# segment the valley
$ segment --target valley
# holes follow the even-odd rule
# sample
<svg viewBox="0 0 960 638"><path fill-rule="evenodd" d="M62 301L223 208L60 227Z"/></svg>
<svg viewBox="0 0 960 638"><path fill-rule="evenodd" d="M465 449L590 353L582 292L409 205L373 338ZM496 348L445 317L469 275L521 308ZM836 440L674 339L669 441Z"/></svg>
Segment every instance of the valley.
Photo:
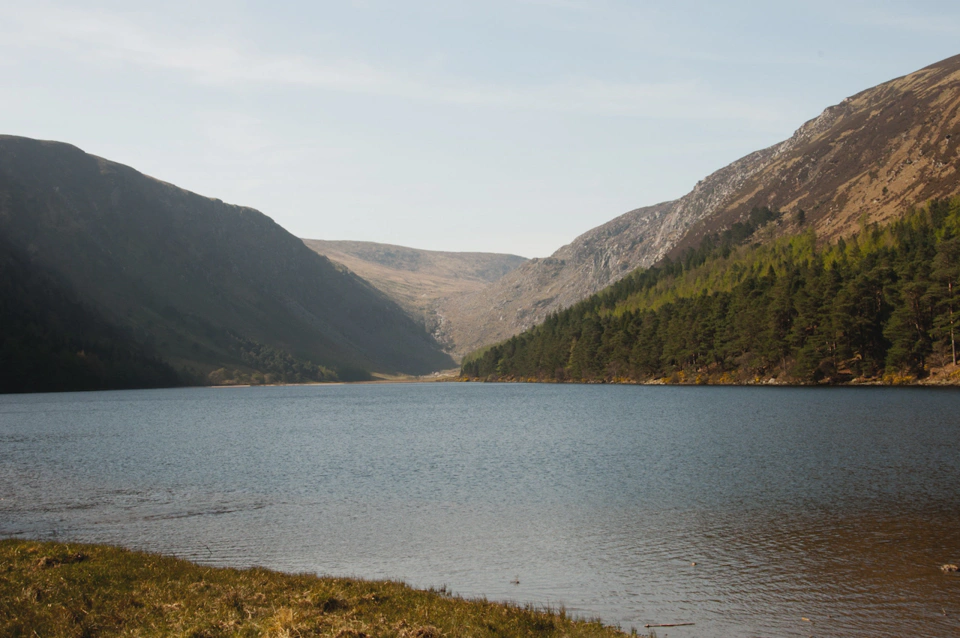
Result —
<svg viewBox="0 0 960 638"><path fill-rule="evenodd" d="M526 262L524 257L491 253L466 253L431 251L370 242L313 240L305 238L304 243L312 250L347 268L371 284L405 309L411 317L421 322L444 345L455 351L455 341L445 323L445 316L438 314L438 305L444 300L478 292L490 284L500 279Z"/></svg>
<svg viewBox="0 0 960 638"><path fill-rule="evenodd" d="M181 383L270 383L388 378L449 370L467 356L529 330L642 269L669 264L702 247L706 239L742 229L754 210L776 211L776 220L750 233L750 242L769 245L810 232L819 248L893 222L933 200L946 200L960 193L960 55L854 95L800 127L788 140L748 155L702 179L682 198L633 210L584 233L546 258L527 259L514 255L429 251L373 242L297 239L258 211L195 195L64 144L0 136L0 230L22 267L36 268L99 319L144 354L176 370ZM704 295L726 290L706 287Z"/></svg>

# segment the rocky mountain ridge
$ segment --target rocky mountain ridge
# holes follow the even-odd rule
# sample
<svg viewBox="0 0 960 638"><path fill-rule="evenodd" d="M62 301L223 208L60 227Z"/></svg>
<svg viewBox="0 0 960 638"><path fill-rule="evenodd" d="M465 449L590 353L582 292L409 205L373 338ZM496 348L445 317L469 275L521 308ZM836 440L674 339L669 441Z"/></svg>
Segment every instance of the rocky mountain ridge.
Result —
<svg viewBox="0 0 960 638"><path fill-rule="evenodd" d="M921 205L931 199L960 193L960 56L954 57L859 93L824 111L822 115L804 125L788 140L778 145L767 164L747 177L737 191L730 194L713 215L699 219L675 246L675 250L697 244L704 234L743 220L753 207L762 206L789 212L804 210L806 223L811 224L823 240L849 235L865 223L883 223L901 215L910 207Z"/></svg>
<svg viewBox="0 0 960 638"><path fill-rule="evenodd" d="M928 199L960 193L960 55L849 97L801 126L789 139L746 156L702 179L691 192L677 200L631 211L578 237L546 259L533 259L484 289L441 301L438 311L455 354L460 355L507 338L541 322L546 316L608 286L638 267L648 267L686 247L698 245L705 233L718 231L746 218L753 207L762 206L794 214L803 208L807 224L825 239L855 232L861 223L883 222ZM789 215L768 236L797 231Z"/></svg>

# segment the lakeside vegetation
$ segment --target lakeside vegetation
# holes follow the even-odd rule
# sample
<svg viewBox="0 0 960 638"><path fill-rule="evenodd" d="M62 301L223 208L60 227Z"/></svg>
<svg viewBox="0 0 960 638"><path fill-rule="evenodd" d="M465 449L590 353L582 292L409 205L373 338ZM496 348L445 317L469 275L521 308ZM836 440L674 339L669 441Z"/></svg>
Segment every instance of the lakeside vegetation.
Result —
<svg viewBox="0 0 960 638"><path fill-rule="evenodd" d="M720 234L707 235L697 249L688 249L680 259L635 272L601 292L548 318L543 324L467 358L460 372L466 379L603 382L748 383L773 380L780 383L917 382L937 371L942 382L960 383L956 350L956 323L960 313L956 288L960 277L960 198L932 201L924 208L907 211L903 218L885 226L862 223L859 234L822 246L811 228L805 230L802 210L785 221L779 212L756 208L748 220ZM764 244L749 243L763 226L774 221L796 224L800 233Z"/></svg>
<svg viewBox="0 0 960 638"><path fill-rule="evenodd" d="M188 636L198 638L225 636L328 636L340 638L386 637L401 638L551 636L613 638L625 634L603 624L568 618L563 610L549 611L478 600L464 600L444 590L423 591L399 583L285 574L260 568L239 569L203 567L180 559L105 546L10 540L0 542L0 636Z"/></svg>

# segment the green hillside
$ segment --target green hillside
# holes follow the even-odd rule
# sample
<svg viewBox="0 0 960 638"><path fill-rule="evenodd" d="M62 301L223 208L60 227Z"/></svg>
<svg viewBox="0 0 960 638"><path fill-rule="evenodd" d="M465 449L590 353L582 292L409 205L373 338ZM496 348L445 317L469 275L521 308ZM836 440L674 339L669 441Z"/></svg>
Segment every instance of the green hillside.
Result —
<svg viewBox="0 0 960 638"><path fill-rule="evenodd" d="M317 254L262 213L193 194L65 144L0 135L0 237L27 256L31 267L41 269L124 335L171 366L203 381L294 381L367 378L370 372L421 374L453 366L434 340L393 302L358 277Z"/></svg>
<svg viewBox="0 0 960 638"><path fill-rule="evenodd" d="M756 208L747 220L720 234L707 235L698 249L688 249L680 259L636 272L598 294L549 317L543 324L468 358L462 366L462 376L481 379L638 382L645 381L739 383L766 380L794 383L869 381L911 381L935 375L956 377L955 313L960 313L956 289L960 271L960 198L933 201L925 209L907 211L902 219L885 226L863 224L854 237L822 246L799 212L788 219L776 211ZM793 225L794 235L763 243L754 243L775 226Z"/></svg>

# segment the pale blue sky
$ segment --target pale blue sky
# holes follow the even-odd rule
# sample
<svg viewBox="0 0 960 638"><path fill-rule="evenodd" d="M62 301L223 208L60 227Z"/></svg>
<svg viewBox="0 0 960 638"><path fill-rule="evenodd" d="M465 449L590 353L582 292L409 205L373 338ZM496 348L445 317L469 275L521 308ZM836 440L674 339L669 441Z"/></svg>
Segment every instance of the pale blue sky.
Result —
<svg viewBox="0 0 960 638"><path fill-rule="evenodd" d="M368 240L444 250L483 250L543 257L583 232L630 209L683 195L702 177L745 154L784 139L805 120L853 93L960 52L960 2L644 2L567 0L263 2L0 1L0 132L67 142L207 196L258 208L295 234L311 238Z"/></svg>

